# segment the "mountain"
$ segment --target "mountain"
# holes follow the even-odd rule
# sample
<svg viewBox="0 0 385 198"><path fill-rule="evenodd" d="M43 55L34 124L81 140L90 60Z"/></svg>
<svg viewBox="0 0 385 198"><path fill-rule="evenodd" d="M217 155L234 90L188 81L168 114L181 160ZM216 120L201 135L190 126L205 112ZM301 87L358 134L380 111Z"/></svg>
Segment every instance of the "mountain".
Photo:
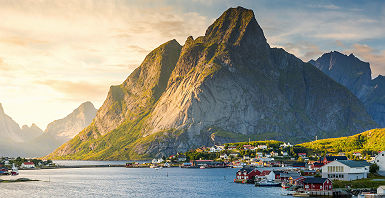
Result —
<svg viewBox="0 0 385 198"><path fill-rule="evenodd" d="M33 123L31 126L23 125L21 128L21 134L23 141L29 141L43 134L43 130L39 128L36 124Z"/></svg>
<svg viewBox="0 0 385 198"><path fill-rule="evenodd" d="M7 140L5 139L15 142L22 142L23 140L23 138L21 136L21 130L18 124L10 117L6 114L5 113L1 103L0 104L0 139L3 140Z"/></svg>
<svg viewBox="0 0 385 198"><path fill-rule="evenodd" d="M304 143L297 145L320 153L331 153L348 152L352 153L353 152L361 152L365 151L368 153L372 152L376 152L385 150L385 144L382 143L385 142L385 128L378 129L374 129L363 132L352 136L336 138L325 139Z"/></svg>
<svg viewBox="0 0 385 198"><path fill-rule="evenodd" d="M252 10L239 7L227 9L207 30L205 35L195 39L190 36L182 47L176 40L168 41L148 54L141 65L131 73L121 85L111 87L107 97L92 123L71 140L67 142L52 153L46 158L59 159L111 160L116 159L141 159L181 152L195 147L217 143L234 142L243 138L289 140L293 142L303 142L313 139L316 135L320 137L334 137L354 134L377 126L366 112L361 102L347 89L328 77L312 65L304 62L282 49L270 48L262 31L255 18Z"/></svg>
<svg viewBox="0 0 385 198"><path fill-rule="evenodd" d="M0 155L9 156L34 157L38 157L46 155L52 152L58 147L75 136L80 131L91 123L97 111L91 102L85 102L64 118L52 122L48 124L47 129L43 132L35 123L30 126L25 125L20 128L18 124L5 114L0 103Z"/></svg>
<svg viewBox="0 0 385 198"><path fill-rule="evenodd" d="M326 53L319 57L316 61L312 60L309 62L333 79L346 87L361 100L368 112L372 117L381 127L385 127L385 78L381 75L372 80L370 67L369 63L360 60L352 54L348 56L335 51L334 52Z"/></svg>

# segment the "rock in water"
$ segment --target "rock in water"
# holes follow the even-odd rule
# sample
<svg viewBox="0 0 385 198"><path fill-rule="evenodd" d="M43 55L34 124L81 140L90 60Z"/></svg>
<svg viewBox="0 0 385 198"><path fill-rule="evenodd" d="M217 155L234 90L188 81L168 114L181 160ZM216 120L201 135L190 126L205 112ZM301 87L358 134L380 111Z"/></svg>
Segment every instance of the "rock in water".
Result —
<svg viewBox="0 0 385 198"><path fill-rule="evenodd" d="M281 49L270 48L263 33L254 16L253 11L240 7L227 9L207 30L205 35L195 39L188 37L183 47L174 40L169 41L151 52L137 69L119 86L112 86L104 103L98 111L93 123L68 142L46 157L60 159L139 159L172 154L205 145L250 139L274 139L298 142L302 142L314 139L316 135L320 137L334 137L358 133L377 126L366 112L362 104L349 90L332 80L312 65L304 62Z"/></svg>

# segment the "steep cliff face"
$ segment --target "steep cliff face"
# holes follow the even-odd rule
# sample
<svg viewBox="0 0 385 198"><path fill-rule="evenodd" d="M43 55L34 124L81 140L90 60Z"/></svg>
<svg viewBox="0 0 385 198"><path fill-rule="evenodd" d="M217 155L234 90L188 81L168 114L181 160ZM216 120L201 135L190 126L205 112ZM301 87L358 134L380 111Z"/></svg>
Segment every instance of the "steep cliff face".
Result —
<svg viewBox="0 0 385 198"><path fill-rule="evenodd" d="M360 60L352 54L348 56L337 52L331 52L323 55L315 61L313 60L309 62L315 66L337 82L345 86L362 101L366 109L371 116L381 127L385 127L385 78L381 75L372 80L371 77L371 71L369 63Z"/></svg>
<svg viewBox="0 0 385 198"><path fill-rule="evenodd" d="M195 39L188 37L183 47L173 41L164 44L150 53L139 68L134 71L122 85L112 87L104 104L98 112L94 122L77 136L56 150L48 158L75 159L135 159L166 155L199 146L245 139L274 139L301 142L312 139L317 135L321 137L332 137L357 133L376 126L359 101L351 92L325 75L313 66L280 49L270 48L251 10L239 7L226 10L207 30L205 35Z"/></svg>

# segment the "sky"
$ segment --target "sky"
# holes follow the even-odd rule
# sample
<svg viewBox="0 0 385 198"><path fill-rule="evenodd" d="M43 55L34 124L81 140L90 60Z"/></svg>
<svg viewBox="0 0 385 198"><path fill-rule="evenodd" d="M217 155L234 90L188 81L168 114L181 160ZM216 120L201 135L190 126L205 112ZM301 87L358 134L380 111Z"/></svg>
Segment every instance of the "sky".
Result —
<svg viewBox="0 0 385 198"><path fill-rule="evenodd" d="M112 0L108 1L92 0L20 0L16 1L0 0L0 100L6 113L21 125L35 123L44 130L48 123L64 117L85 101L90 101L98 108L102 105L110 86L120 84L143 60L150 51L165 42L174 39L183 45L187 37L191 35L195 38L204 34L206 28L228 8L240 6L252 9L271 47L281 47L305 61L317 58L326 52L339 51L348 54L352 53L364 61L370 62L374 79L379 74L385 75L385 1L323 0L299 0L295 1L279 0L250 0L246 1L214 0Z"/></svg>

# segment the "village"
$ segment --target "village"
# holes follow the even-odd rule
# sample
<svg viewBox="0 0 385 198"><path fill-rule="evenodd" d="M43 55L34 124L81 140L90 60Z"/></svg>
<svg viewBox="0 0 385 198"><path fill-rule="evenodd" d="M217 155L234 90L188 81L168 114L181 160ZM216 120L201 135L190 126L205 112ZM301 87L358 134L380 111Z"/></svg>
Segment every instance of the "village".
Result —
<svg viewBox="0 0 385 198"><path fill-rule="evenodd" d="M257 141L253 142L233 143L222 145L217 145L210 147L203 147L187 152L152 160L152 168L169 167L178 165L182 168L198 168L202 169L211 168L239 168L235 176L234 182L242 184L252 184L258 187L279 187L285 189L284 194L296 196L336 196L340 197L344 196L349 197L353 195L360 195L364 197L378 197L385 196L385 155L385 151L379 152L370 156L365 156L358 152L348 153L329 154L307 153L303 149L294 147L291 143L286 143L275 141Z"/></svg>

